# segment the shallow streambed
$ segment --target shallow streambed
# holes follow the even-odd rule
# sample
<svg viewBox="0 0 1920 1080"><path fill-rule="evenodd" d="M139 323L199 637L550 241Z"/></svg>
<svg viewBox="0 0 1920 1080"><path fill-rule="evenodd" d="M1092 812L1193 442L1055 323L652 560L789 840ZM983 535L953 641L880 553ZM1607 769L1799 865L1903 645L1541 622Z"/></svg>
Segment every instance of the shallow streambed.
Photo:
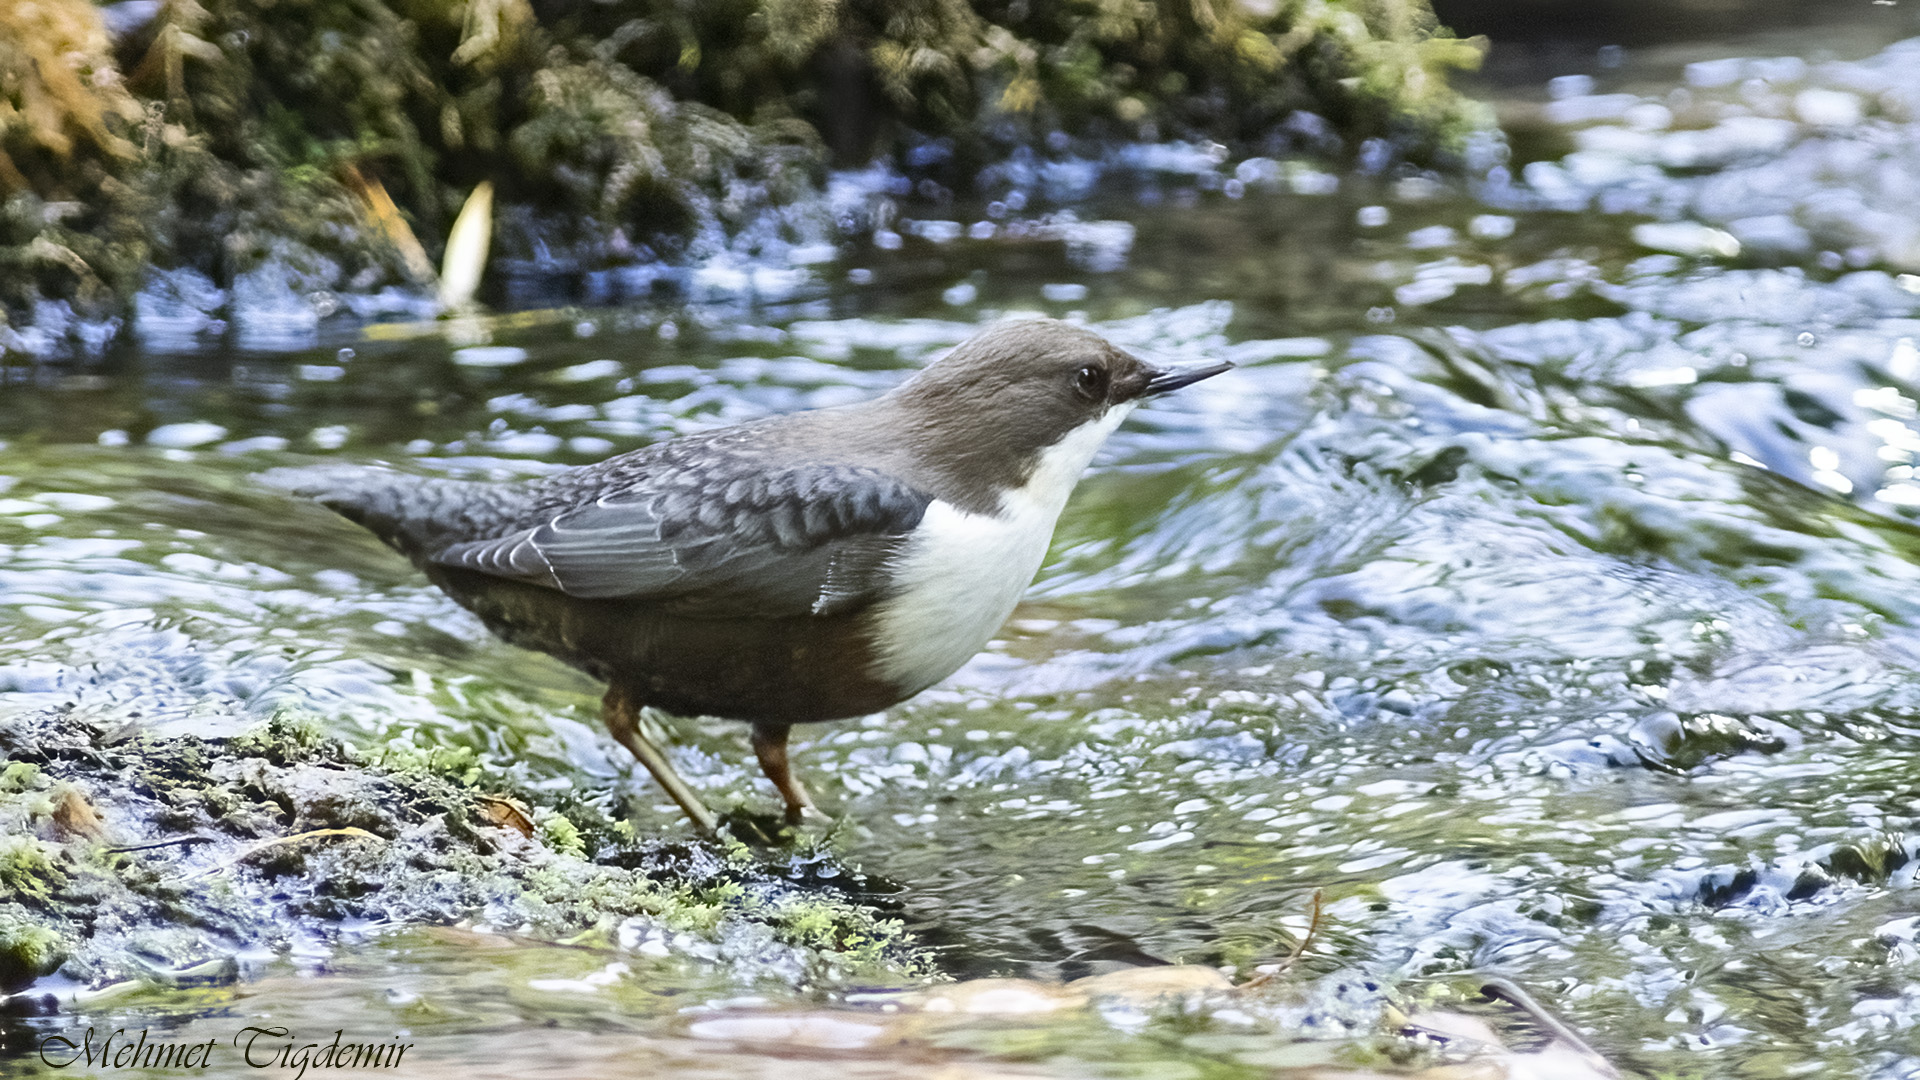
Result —
<svg viewBox="0 0 1920 1080"><path fill-rule="evenodd" d="M1268 994L901 1027L853 982L796 991L660 938L561 943L497 926L352 932L258 953L235 981L138 989L16 1028L15 1046L78 1023L149 1024L219 1039L267 1014L322 1033L410 1031L425 1059L487 1071L881 1074L937 1064L960 1075L1267 1075L1345 1055L1388 1067L1386 1007L1466 1003L1495 974L1528 986L1625 1070L1661 1075L1920 1075L1915 816L1920 813L1920 532L1912 524L1920 297L1888 234L1846 247L1782 195L1802 232L1731 218L1722 233L1635 230L1647 217L1581 212L1596 204L1677 216L1709 187L1695 161L1666 181L1646 111L1579 157L1472 197L1421 181L1378 185L1274 168L1159 173L1078 205L1081 220L1125 218L1134 230L1035 226L1031 240L906 226L898 249L854 249L781 302L545 311L453 326L389 327L300 353L130 354L104 373L37 372L0 395L0 720L54 707L216 738L291 708L356 746L460 749L516 790L597 799L649 832L681 828L647 782L595 728L592 685L555 663L504 646L353 526L250 483L259 469L321 458L411 458L427 469L525 474L690 430L874 393L1009 307L1080 317L1125 346L1244 365L1135 414L1068 508L1052 562L1001 640L949 682L882 717L797 732L799 760L842 823L829 842L869 903L908 924L948 976L1069 980L1167 960L1251 972L1296 947L1319 889L1326 915L1310 949ZM1897 176L1835 172L1850 139L1896 156L1920 143L1889 97L1909 82L1897 55L1873 64L1700 73L1680 147L1759 130L1713 108L1782 109L1781 145L1741 145L1717 176L1822 155L1824 183L1895 215ZM714 804L771 807L737 727L677 721L681 766ZM1869 73L1890 81L1849 131L1793 113L1861 95ZM1561 120L1632 109L1563 85Z"/></svg>

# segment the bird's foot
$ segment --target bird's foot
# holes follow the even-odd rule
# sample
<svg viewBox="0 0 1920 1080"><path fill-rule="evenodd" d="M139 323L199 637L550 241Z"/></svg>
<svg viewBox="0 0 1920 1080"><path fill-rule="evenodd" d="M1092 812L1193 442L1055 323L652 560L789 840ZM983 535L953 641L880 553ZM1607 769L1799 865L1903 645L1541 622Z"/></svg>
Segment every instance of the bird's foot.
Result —
<svg viewBox="0 0 1920 1080"><path fill-rule="evenodd" d="M832 828L838 821L809 802L805 804L788 806L784 815L786 824L791 827L800 828Z"/></svg>
<svg viewBox="0 0 1920 1080"><path fill-rule="evenodd" d="M812 807L805 807L797 819L791 810L785 814L756 813L745 809L737 809L721 815L719 827L721 833L754 847L773 848L793 848L830 833L839 822Z"/></svg>

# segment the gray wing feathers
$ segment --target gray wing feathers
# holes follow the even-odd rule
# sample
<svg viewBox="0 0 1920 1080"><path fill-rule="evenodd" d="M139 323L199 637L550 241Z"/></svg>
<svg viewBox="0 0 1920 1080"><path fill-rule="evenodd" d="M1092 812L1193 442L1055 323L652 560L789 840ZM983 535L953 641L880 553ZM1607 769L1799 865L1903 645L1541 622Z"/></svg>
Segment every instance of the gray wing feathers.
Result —
<svg viewBox="0 0 1920 1080"><path fill-rule="evenodd" d="M544 522L499 537L452 544L430 556L436 563L542 585L576 597L652 599L688 615L832 613L873 597L885 559L899 540L919 522L931 498L885 472L856 466L818 465L768 469L741 476L736 469L680 468L641 477L584 505L557 510Z"/></svg>

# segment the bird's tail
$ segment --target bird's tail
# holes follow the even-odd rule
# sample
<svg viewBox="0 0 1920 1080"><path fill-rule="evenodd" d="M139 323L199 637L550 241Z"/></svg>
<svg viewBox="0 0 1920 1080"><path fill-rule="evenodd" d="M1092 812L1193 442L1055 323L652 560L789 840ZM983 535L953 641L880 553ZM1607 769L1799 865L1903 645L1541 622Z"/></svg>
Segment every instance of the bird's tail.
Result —
<svg viewBox="0 0 1920 1080"><path fill-rule="evenodd" d="M467 525L477 503L489 501L475 497L479 489L498 486L453 479L423 477L376 466L344 465L274 468L254 477L265 485L314 500L371 531L388 545L416 560L427 557Z"/></svg>

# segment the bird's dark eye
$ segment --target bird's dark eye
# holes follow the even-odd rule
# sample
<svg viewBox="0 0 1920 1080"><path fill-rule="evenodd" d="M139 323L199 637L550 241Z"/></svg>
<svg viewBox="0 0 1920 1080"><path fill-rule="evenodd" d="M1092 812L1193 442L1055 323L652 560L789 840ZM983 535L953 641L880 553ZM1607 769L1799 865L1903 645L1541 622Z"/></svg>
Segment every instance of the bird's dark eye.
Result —
<svg viewBox="0 0 1920 1080"><path fill-rule="evenodd" d="M1097 400L1105 396L1108 377L1106 370L1098 365L1087 365L1080 368L1075 374L1075 386L1078 393L1088 400Z"/></svg>

